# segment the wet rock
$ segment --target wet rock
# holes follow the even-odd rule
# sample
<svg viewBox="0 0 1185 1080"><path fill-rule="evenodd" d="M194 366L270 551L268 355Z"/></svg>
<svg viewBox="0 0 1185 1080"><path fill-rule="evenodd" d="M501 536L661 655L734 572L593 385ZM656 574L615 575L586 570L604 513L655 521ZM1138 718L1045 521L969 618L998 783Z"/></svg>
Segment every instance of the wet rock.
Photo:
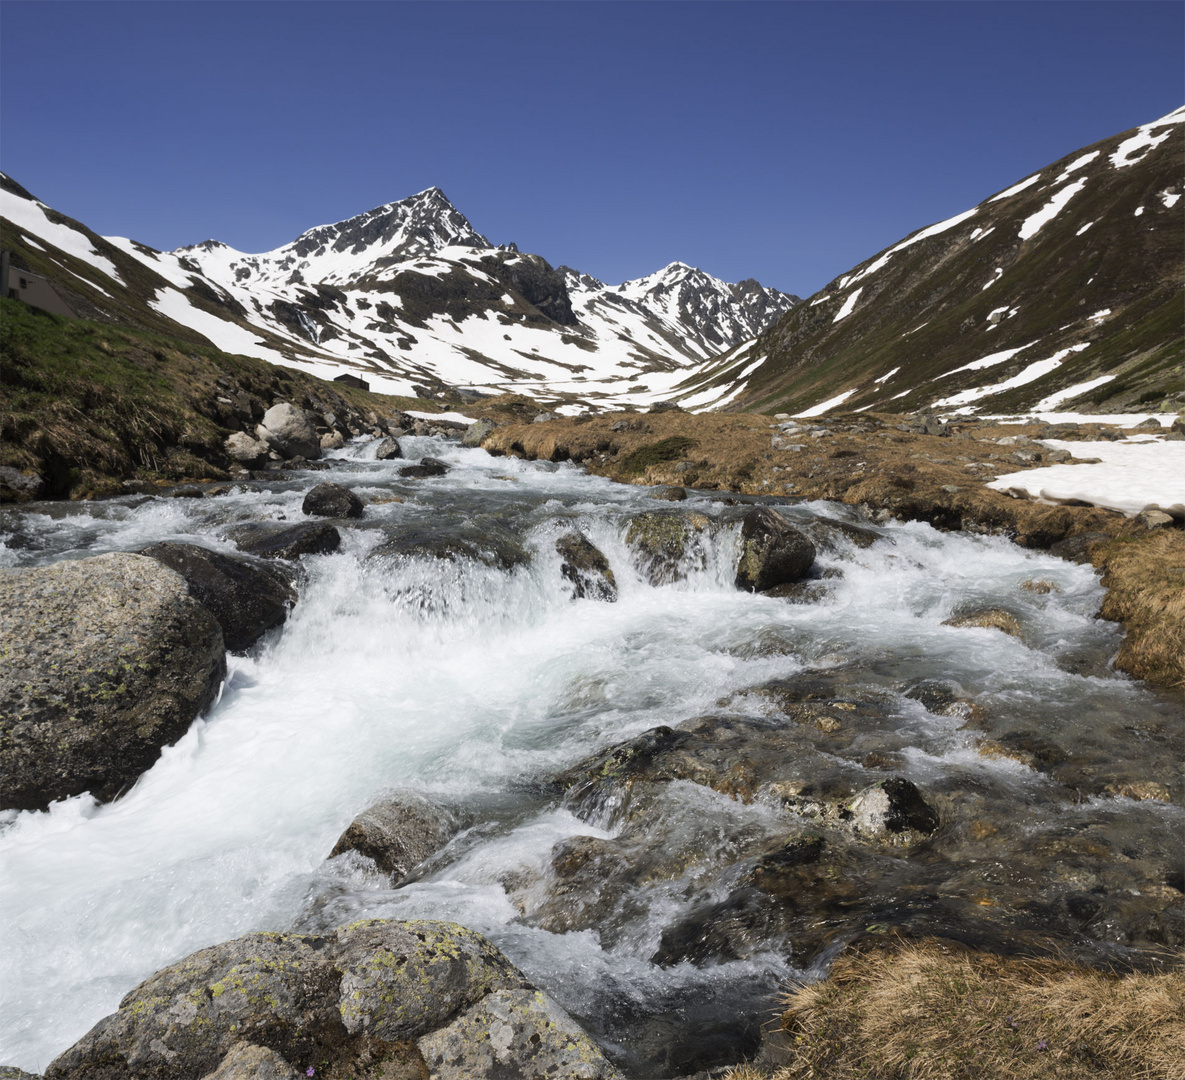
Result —
<svg viewBox="0 0 1185 1080"><path fill-rule="evenodd" d="M1060 588L1056 583L1041 579L1029 579L1020 583L1019 588L1024 591L1041 595L1048 594L1054 592L1061 592Z"/></svg>
<svg viewBox="0 0 1185 1080"><path fill-rule="evenodd" d="M982 713L982 709L973 701L961 687L952 682L941 680L923 680L910 687L905 693L905 697L919 702L930 712L935 715L970 720L978 718Z"/></svg>
<svg viewBox="0 0 1185 1080"><path fill-rule="evenodd" d="M415 791L399 791L377 802L359 814L341 836L330 853L331 858L352 850L373 860L379 869L391 875L393 887L401 884L415 867L444 847L457 831L458 826L454 816Z"/></svg>
<svg viewBox="0 0 1185 1080"><path fill-rule="evenodd" d="M334 431L321 435L320 442L321 450L334 450L344 448L346 440L340 432Z"/></svg>
<svg viewBox="0 0 1185 1080"><path fill-rule="evenodd" d="M361 518L364 511L362 502L353 492L341 485L329 482L325 482L317 485L306 494L302 504L302 512L308 515L337 518Z"/></svg>
<svg viewBox="0 0 1185 1080"><path fill-rule="evenodd" d="M239 526L228 530L227 535L246 553L265 558L294 560L304 555L332 553L340 547L341 535L335 526L319 522L306 522L293 526L277 528L264 525L251 525Z"/></svg>
<svg viewBox="0 0 1185 1080"><path fill-rule="evenodd" d="M839 534L858 547L867 548L885 537L874 529L838 519L818 515L810 523L809 527L813 537L817 533L821 534L822 545L834 547L830 540L835 534Z"/></svg>
<svg viewBox="0 0 1185 1080"><path fill-rule="evenodd" d="M402 449L398 441L394 438L389 436L382 439L375 448L374 460L387 460L398 459L403 457Z"/></svg>
<svg viewBox="0 0 1185 1080"><path fill-rule="evenodd" d="M802 581L798 582L785 583L763 591L762 595L784 600L793 604L809 604L818 602L827 597L830 591L828 587L819 581Z"/></svg>
<svg viewBox="0 0 1185 1080"><path fill-rule="evenodd" d="M899 777L890 777L877 783L859 794L849 807L851 828L861 836L888 840L894 843L908 844L930 835L939 827L939 817L936 811L927 803L919 789L909 780Z"/></svg>
<svg viewBox="0 0 1185 1080"><path fill-rule="evenodd" d="M696 542L710 527L710 520L704 515L692 512L674 513L646 512L632 518L627 528L625 542L633 551L638 568L655 587L684 579L688 568L705 566L703 553Z"/></svg>
<svg viewBox="0 0 1185 1080"><path fill-rule="evenodd" d="M229 456L235 461L248 468L256 468L268 458L268 445L244 432L234 432L224 440L224 446Z"/></svg>
<svg viewBox="0 0 1185 1080"><path fill-rule="evenodd" d="M512 1077L516 1080L549 1080L559 1077L586 1080L619 1080L621 1075L586 1034L550 997L540 991L523 989L494 991L443 1029L419 1040L419 1047L436 1080L472 1080L477 1077Z"/></svg>
<svg viewBox="0 0 1185 1080"><path fill-rule="evenodd" d="M235 653L245 652L267 631L281 625L285 621L289 608L297 601L297 594L287 576L273 568L190 544L164 542L141 549L140 554L156 560L181 575L187 583L190 595L214 615L222 630L226 648Z"/></svg>
<svg viewBox="0 0 1185 1080"><path fill-rule="evenodd" d="M302 1074L275 1051L255 1044L243 1042L236 1045L227 1053L217 1068L202 1080L300 1080Z"/></svg>
<svg viewBox="0 0 1185 1080"><path fill-rule="evenodd" d="M1146 780L1126 783L1114 784L1109 784L1103 789L1107 793L1115 796L1128 798L1138 801L1150 800L1164 802L1171 802L1171 792L1167 786L1155 781Z"/></svg>
<svg viewBox="0 0 1185 1080"><path fill-rule="evenodd" d="M1021 637L1021 624L1015 615L1001 609L991 608L981 608L956 614L943 621L942 625L958 628L987 628L999 630L1014 637Z"/></svg>
<svg viewBox="0 0 1185 1080"><path fill-rule="evenodd" d="M759 591L801 579L809 570L815 558L815 548L809 539L775 511L759 505L746 514L742 524L742 552L736 573L736 588L749 591Z"/></svg>
<svg viewBox="0 0 1185 1080"><path fill-rule="evenodd" d="M993 740L985 740L979 744L978 751L987 758L1005 758L1016 761L1039 772L1050 773L1068 760L1068 755L1061 746L1045 737L1029 731L1018 730L1006 733Z"/></svg>
<svg viewBox="0 0 1185 1080"><path fill-rule="evenodd" d="M397 558L472 559L488 566L508 570L530 563L530 556L515 535L491 522L487 524L446 527L436 527L426 524L403 527L395 531L390 538L372 550L368 559Z"/></svg>
<svg viewBox="0 0 1185 1080"><path fill-rule="evenodd" d="M770 941L784 935L788 927L786 912L777 905L771 903L768 895L757 888L749 887L735 891L722 901L709 901L691 910L662 932L659 947L650 958L651 962L667 968L686 961L695 964L731 962L744 959L767 948Z"/></svg>
<svg viewBox="0 0 1185 1080"><path fill-rule="evenodd" d="M617 600L617 588L614 576L607 559L599 549L580 533L570 532L556 540L556 549L562 560L561 574L574 585L576 599L585 598L613 602Z"/></svg>
<svg viewBox="0 0 1185 1080"><path fill-rule="evenodd" d="M110 800L155 762L162 747L176 741L213 700L226 671L222 632L211 613L191 597L183 578L155 560L125 553L111 553L41 568L0 570L0 756L0 808L45 809L51 801L89 791L101 801Z"/></svg>
<svg viewBox="0 0 1185 1080"><path fill-rule="evenodd" d="M362 1034L387 1040L413 1039L439 1028L493 991L529 988L526 978L481 935L452 923L421 921L403 923L389 920L369 920L338 929L334 960L340 971L340 1017L350 1035Z"/></svg>
<svg viewBox="0 0 1185 1080"><path fill-rule="evenodd" d="M663 501L676 502L687 500L687 492L682 486L665 485L653 489L650 494L652 498Z"/></svg>
<svg viewBox="0 0 1185 1080"><path fill-rule="evenodd" d="M492 420L482 418L476 421L467 428L461 438L461 445L466 448L480 448L482 441L497 427Z"/></svg>
<svg viewBox="0 0 1185 1080"><path fill-rule="evenodd" d="M321 456L320 440L312 418L302 410L286 402L279 402L267 410L256 430L257 437L271 450L286 458L303 457L313 461Z"/></svg>
<svg viewBox="0 0 1185 1080"><path fill-rule="evenodd" d="M449 472L449 467L445 462L429 457L423 457L418 465L404 467L400 469L399 476L407 478L425 478L442 476Z"/></svg>
<svg viewBox="0 0 1185 1080"><path fill-rule="evenodd" d="M1095 531L1081 534L1061 540L1051 545L1049 549L1050 553L1063 559L1080 564L1091 562L1091 550L1096 544L1107 542L1110 538L1104 533Z"/></svg>
<svg viewBox="0 0 1185 1080"><path fill-rule="evenodd" d="M0 466L0 502L22 502L40 499L46 495L48 488L42 477L34 472L24 472L10 466Z"/></svg>

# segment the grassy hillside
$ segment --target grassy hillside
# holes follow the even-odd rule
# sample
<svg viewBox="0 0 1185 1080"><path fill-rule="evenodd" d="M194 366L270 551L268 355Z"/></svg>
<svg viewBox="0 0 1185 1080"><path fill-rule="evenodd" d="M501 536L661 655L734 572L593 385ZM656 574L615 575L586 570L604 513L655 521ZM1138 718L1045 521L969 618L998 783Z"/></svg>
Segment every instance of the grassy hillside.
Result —
<svg viewBox="0 0 1185 1080"><path fill-rule="evenodd" d="M209 346L127 326L61 318L6 298L0 300L0 464L37 472L47 483L50 496L76 498L117 492L125 479L176 481L225 478L231 465L222 443L233 430L250 430L266 408L278 400L367 424L405 408L437 410L437 403L370 393L249 357L227 355Z"/></svg>
<svg viewBox="0 0 1185 1080"><path fill-rule="evenodd" d="M1185 153L1185 123L1172 123L1153 129L1153 146L1141 131L1114 136L1047 166L1029 182L987 200L965 216L928 228L861 264L788 313L743 353L726 359L694 388L727 387L757 362L729 408L797 412L851 391L842 408L912 412L969 389L1001 384L1023 373L1038 361L1060 357L1060 364L1027 382L973 402L988 413L1024 412L1052 393L1109 375L1111 380L1069 399L1073 406L1108 411L1179 410L1185 396L1185 202L1180 164ZM1016 354L974 370L960 368L1010 350Z"/></svg>

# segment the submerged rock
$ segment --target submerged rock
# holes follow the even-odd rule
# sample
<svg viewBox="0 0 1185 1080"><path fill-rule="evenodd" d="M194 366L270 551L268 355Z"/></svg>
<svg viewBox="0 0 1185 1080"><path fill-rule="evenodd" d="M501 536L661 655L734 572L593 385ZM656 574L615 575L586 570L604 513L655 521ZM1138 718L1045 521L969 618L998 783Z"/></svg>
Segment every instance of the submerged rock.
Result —
<svg viewBox="0 0 1185 1080"><path fill-rule="evenodd" d="M530 557L517 538L508 531L494 524L447 527L434 527L430 525L413 525L397 530L390 538L371 551L368 558L377 559L398 557L413 558L429 558L455 560L469 558L489 566L508 570L529 563Z"/></svg>
<svg viewBox="0 0 1185 1080"><path fill-rule="evenodd" d="M457 831L457 823L454 816L415 791L399 791L369 807L358 815L338 840L330 854L331 858L352 850L373 860L380 869L392 876L392 885L397 886L406 878L412 869L445 846Z"/></svg>
<svg viewBox="0 0 1185 1080"><path fill-rule="evenodd" d="M775 511L761 506L755 507L746 514L742 524L742 552L736 572L736 588L751 591L761 591L801 579L806 575L815 559L815 548L809 539Z"/></svg>
<svg viewBox="0 0 1185 1080"><path fill-rule="evenodd" d="M597 1047L560 1007L538 991L480 934L447 922L371 920L345 926L325 936L259 932L200 951L159 971L124 997L118 1011L99 1021L86 1035L49 1065L45 1080L129 1080L182 1077L224 1080L289 1080L291 1073L385 1080L408 1077L619 1077Z"/></svg>
<svg viewBox="0 0 1185 1080"><path fill-rule="evenodd" d="M155 762L162 747L176 741L212 702L226 671L223 636L215 617L189 594L184 578L155 560L127 553L111 553L34 569L0 570L0 647L5 661L0 670L0 800L2 808L45 809L51 801L89 791L100 801L109 801Z"/></svg>
<svg viewBox="0 0 1185 1080"><path fill-rule="evenodd" d="M573 584L575 599L585 598L614 602L617 598L617 588L615 578L607 559L599 549L580 533L572 531L557 539L555 546L562 560L560 573Z"/></svg>
<svg viewBox="0 0 1185 1080"><path fill-rule="evenodd" d="M297 593L286 576L272 567L189 544L167 542L150 545L139 552L178 572L186 581L190 594L213 614L222 629L226 649L236 653L245 652L267 631L283 624L289 609L297 601Z"/></svg>
<svg viewBox="0 0 1185 1080"><path fill-rule="evenodd" d="M294 560L304 555L332 553L340 547L341 536L337 528L326 523L306 522L297 525L277 528L261 524L255 524L235 527L226 532L243 552L265 558Z"/></svg>
<svg viewBox="0 0 1185 1080"><path fill-rule="evenodd" d="M661 501L678 502L687 500L687 493L685 488L675 485L665 485L658 487L651 491L651 497Z"/></svg>
<svg viewBox="0 0 1185 1080"><path fill-rule="evenodd" d="M337 518L359 518L363 516L363 503L353 492L341 485L329 482L325 482L317 485L306 494L302 504L302 512L309 515Z"/></svg>
<svg viewBox="0 0 1185 1080"><path fill-rule="evenodd" d="M1021 624L1015 615L1001 609L993 608L981 608L956 614L943 621L942 625L960 628L985 628L996 629L1015 637L1021 637Z"/></svg>

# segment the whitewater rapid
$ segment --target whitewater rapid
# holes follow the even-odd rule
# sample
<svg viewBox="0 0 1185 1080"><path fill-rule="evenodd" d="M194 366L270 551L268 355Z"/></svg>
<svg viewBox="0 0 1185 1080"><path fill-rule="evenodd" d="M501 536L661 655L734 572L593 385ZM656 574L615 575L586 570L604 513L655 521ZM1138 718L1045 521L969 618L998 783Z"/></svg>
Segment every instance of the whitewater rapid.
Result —
<svg viewBox="0 0 1185 1080"><path fill-rule="evenodd" d="M232 657L218 702L121 799L103 807L80 795L43 812L9 812L0 828L0 1062L39 1072L150 973L200 948L256 929L316 929L364 917L449 918L488 934L530 976L612 1043L629 1042L628 1013L694 1012L712 1000L767 1001L796 969L776 951L701 969L685 962L665 969L648 962L663 929L692 899L686 889L654 889L628 931L607 948L591 929L556 935L532 925L507 895L510 872L545 874L553 845L571 836L611 834L565 810L547 780L588 755L650 728L710 712L733 691L800 671L859 661L899 683L938 672L1014 710L1068 726L1101 711L1137 713L1150 707L1148 691L1108 670L1120 631L1094 618L1102 594L1094 571L985 537L943 535L921 524L884 526L882 539L864 551L843 542L819 553L819 566L843 570L823 600L806 606L737 592L733 586L740 511L700 497L685 504L720 521L680 583L654 588L634 568L623 538L629 515L661 507L646 492L585 475L571 466L498 459L438 439L403 439L408 458L430 453L453 466L446 478L400 482L393 462L368 461L369 444L350 445L331 477L366 498L397 494L406 501L372 502L337 554L305 558L299 601L286 624L243 657ZM248 520L299 520L302 495L322 474L210 499L124 499L86 505L41 505L7 514L2 559L8 565L32 565L174 539L234 552L224 530ZM395 890L357 855L325 861L340 832L385 788L411 787L465 811L470 825L412 883ZM495 521L516 531L534 557L511 572L466 561L366 559L393 524ZM957 722L900 700L900 744L918 781L954 768L1012 773L1019 799L1043 781L1015 763L978 758ZM553 541L575 525L608 556L620 588L619 603L572 600ZM1026 604L1027 643L993 631L956 631L941 624L961 604ZM775 811L682 783L688 817L770 828ZM785 507L788 516L846 512L831 505ZM1055 586L1044 596L1017 591L1035 576Z"/></svg>

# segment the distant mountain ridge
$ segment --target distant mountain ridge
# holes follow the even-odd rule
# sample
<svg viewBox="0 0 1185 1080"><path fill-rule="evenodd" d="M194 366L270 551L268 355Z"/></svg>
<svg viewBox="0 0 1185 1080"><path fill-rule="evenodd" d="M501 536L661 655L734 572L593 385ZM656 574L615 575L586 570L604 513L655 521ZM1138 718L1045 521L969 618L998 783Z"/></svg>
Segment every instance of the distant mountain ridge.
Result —
<svg viewBox="0 0 1185 1080"><path fill-rule="evenodd" d="M35 200L27 191L0 173L0 210L5 220L4 243L27 268L45 275L72 297L81 314L175 332L180 325L218 347L298 367L324 377L350 372L391 393L435 392L458 385L488 392L520 391L574 412L590 405L644 404L662 397L695 366L766 328L798 299L750 280L732 285L678 262L637 281L612 286L509 245L495 246L435 187L333 224L318 226L273 251L249 255L214 239L165 253L122 237L101 237Z"/></svg>
<svg viewBox="0 0 1185 1080"><path fill-rule="evenodd" d="M915 232L852 269L788 312L752 341L705 365L678 389L684 403L793 413L864 410L913 411L923 409L991 413L1084 409L1098 412L1185 409L1185 106L1161 118L1072 153L958 215Z"/></svg>

